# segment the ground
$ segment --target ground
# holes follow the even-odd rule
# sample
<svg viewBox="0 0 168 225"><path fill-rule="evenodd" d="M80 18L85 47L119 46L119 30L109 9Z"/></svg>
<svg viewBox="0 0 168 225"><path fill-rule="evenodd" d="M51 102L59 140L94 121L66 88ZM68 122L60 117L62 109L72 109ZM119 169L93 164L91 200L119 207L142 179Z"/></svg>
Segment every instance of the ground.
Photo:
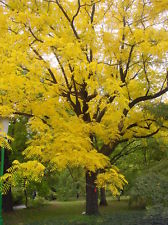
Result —
<svg viewBox="0 0 168 225"><path fill-rule="evenodd" d="M158 216L155 218L152 217L147 219L145 210L132 210L128 208L128 201L124 200L120 201L110 200L108 207L100 208L100 216L90 216L82 215L82 212L84 212L84 201L59 202L55 201L46 205L27 209L17 210L12 213L8 214L4 214L4 225L168 225L168 219L164 219Z"/></svg>

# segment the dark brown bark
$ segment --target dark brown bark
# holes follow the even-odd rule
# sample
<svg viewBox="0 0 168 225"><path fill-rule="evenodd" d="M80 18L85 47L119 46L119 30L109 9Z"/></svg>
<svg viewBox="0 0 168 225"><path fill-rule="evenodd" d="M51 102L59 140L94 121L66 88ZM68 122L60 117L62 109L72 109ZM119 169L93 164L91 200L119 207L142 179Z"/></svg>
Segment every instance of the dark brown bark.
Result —
<svg viewBox="0 0 168 225"><path fill-rule="evenodd" d="M9 189L8 193L5 195L3 195L3 201L2 205L4 213L5 212L11 212L13 209L13 203L11 189ZM9 158L9 151L7 150L5 150L5 154L4 165L4 174L11 165Z"/></svg>
<svg viewBox="0 0 168 225"><path fill-rule="evenodd" d="M25 205L27 209L28 206L28 199L27 190L25 188L24 192L25 198Z"/></svg>
<svg viewBox="0 0 168 225"><path fill-rule="evenodd" d="M100 191L100 206L107 206L108 204L106 199L106 195L105 188L101 188Z"/></svg>
<svg viewBox="0 0 168 225"><path fill-rule="evenodd" d="M96 173L91 172L87 171L89 172L86 172L86 214L89 215L95 215L99 213L98 208L98 191L95 184L96 179L97 175Z"/></svg>
<svg viewBox="0 0 168 225"><path fill-rule="evenodd" d="M11 188L6 195L3 195L3 211L5 212L9 212L13 211L13 204L12 195Z"/></svg>
<svg viewBox="0 0 168 225"><path fill-rule="evenodd" d="M28 206L28 198L26 186L26 177L24 180L24 191L25 201L25 205L27 209Z"/></svg>

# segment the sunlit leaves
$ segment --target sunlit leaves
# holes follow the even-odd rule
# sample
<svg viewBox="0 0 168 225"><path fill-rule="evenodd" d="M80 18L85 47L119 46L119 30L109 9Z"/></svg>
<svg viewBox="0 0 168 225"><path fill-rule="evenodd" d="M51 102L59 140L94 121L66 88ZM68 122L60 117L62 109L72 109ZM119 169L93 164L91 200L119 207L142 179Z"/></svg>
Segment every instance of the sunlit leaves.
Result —
<svg viewBox="0 0 168 225"><path fill-rule="evenodd" d="M123 189L123 187L127 182L122 174L121 175L117 168L113 166L113 167L106 171L107 172L101 173L99 174L97 178L97 183L98 187L102 187L106 188L106 189L111 191L114 196L119 195L121 190Z"/></svg>
<svg viewBox="0 0 168 225"><path fill-rule="evenodd" d="M3 184L3 192L6 193L11 185L14 186L21 185L19 186L25 189L30 182L40 182L42 178L44 175L44 166L40 163L36 161L30 161L22 163L19 163L16 159L13 163L12 167L10 167L6 173L0 178L0 180Z"/></svg>
<svg viewBox="0 0 168 225"><path fill-rule="evenodd" d="M150 100L157 102L156 98L162 95L154 95L167 87L167 37L167 23L165 16L166 1L162 0L160 5L157 1L106 0L98 1L85 0L75 1L46 1L6 0L0 10L1 15L0 30L2 34L0 38L0 59L1 63L0 74L0 115L9 116L26 115L29 119L29 131L31 138L24 153L26 158L40 160L51 169L63 169L67 166L80 166L92 172L109 166L108 157L118 143L125 140L152 134L161 126L149 112L143 112L143 101ZM107 145L109 149L107 156L104 156L103 145Z"/></svg>

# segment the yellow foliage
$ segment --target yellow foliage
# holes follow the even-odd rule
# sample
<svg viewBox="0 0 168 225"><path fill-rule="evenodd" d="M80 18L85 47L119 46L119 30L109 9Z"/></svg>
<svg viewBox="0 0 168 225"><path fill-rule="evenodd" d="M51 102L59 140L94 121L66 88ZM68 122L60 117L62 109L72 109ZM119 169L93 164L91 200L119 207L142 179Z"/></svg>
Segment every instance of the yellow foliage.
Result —
<svg viewBox="0 0 168 225"><path fill-rule="evenodd" d="M44 171L45 167L40 163L37 161L30 161L22 163L16 160L14 160L12 165L2 177L0 177L0 182L2 182L3 183L2 190L4 194L6 193L11 186L18 186L18 185L24 189L26 189L28 184L33 181L34 182L40 182L42 178L44 175Z"/></svg>
<svg viewBox="0 0 168 225"><path fill-rule="evenodd" d="M103 173L98 174L97 179L97 186L100 188L105 188L106 190L110 190L114 196L119 195L120 193L120 189L121 191L126 183L127 185L127 182L123 175L119 173L118 169L114 166L113 167L109 169Z"/></svg>
<svg viewBox="0 0 168 225"><path fill-rule="evenodd" d="M73 0L58 1L36 0L8 0L0 2L0 59L1 63L0 72L0 115L17 117L19 115L27 116L29 120L29 132L33 135L24 153L27 159L40 160L41 163L45 163L52 169L62 169L69 165L74 166L81 166L87 170L94 171L109 167L109 157L118 143L129 139L144 136L148 136L158 130L159 125L149 113L143 112L144 102L148 101L157 102L163 94L167 92L166 80L167 73L166 68L168 44L167 42L168 34L166 27L168 22L165 18L167 7L167 1L117 0L113 1L109 0L96 1L86 0L77 1ZM115 187L121 187L123 178L116 172L112 170L106 174L105 180L115 177L116 186L111 186L113 193L117 192ZM26 167L33 166L31 161L24 164L15 164L15 169L19 165L26 175ZM43 172L42 167L38 167L39 171Z"/></svg>

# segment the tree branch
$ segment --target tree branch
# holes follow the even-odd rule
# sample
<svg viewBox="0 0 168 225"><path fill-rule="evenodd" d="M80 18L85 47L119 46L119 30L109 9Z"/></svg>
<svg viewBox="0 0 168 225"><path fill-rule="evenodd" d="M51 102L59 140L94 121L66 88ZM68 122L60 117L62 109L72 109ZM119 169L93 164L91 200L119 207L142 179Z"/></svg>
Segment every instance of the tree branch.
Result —
<svg viewBox="0 0 168 225"><path fill-rule="evenodd" d="M66 85L69 91L70 90L71 90L68 80L67 75L66 77L66 73L62 64L60 60L55 51L53 51L54 54L57 60L62 72L64 78L66 83Z"/></svg>
<svg viewBox="0 0 168 225"><path fill-rule="evenodd" d="M140 147L142 145L137 145L135 146L130 149L126 151L125 150L126 148L123 149L117 154L115 156L111 158L110 163L113 164L117 162L117 160L118 160L122 157L130 154L138 150L137 147Z"/></svg>
<svg viewBox="0 0 168 225"><path fill-rule="evenodd" d="M132 128L138 126L138 123L136 122L134 123L129 125L126 129L127 130ZM152 119L144 119L146 120L142 120L138 122L150 122L148 121L152 122L156 122L156 120ZM144 126L144 128L145 128L145 127Z"/></svg>
<svg viewBox="0 0 168 225"><path fill-rule="evenodd" d="M38 38L37 37L33 32L30 26L29 25L28 29L36 41L43 43L44 43L44 41ZM26 24L25 25L24 23L25 27L27 27Z"/></svg>
<svg viewBox="0 0 168 225"><path fill-rule="evenodd" d="M31 46L30 46L33 51L39 58L39 60L41 60L46 63L46 62L36 49L35 49ZM47 68L48 71L52 78L54 83L57 84L57 81L54 74L50 68Z"/></svg>
<svg viewBox="0 0 168 225"><path fill-rule="evenodd" d="M91 24L92 24L94 19L95 9L96 4L94 3L93 3L91 17Z"/></svg>
<svg viewBox="0 0 168 225"><path fill-rule="evenodd" d="M135 99L131 102L129 104L130 110L132 108L137 104L141 102L143 102L149 100L155 99L161 96L167 92L168 91L168 87L164 88L166 89L161 90L158 92L152 95L147 95L149 96L144 95L146 96L141 96Z"/></svg>
<svg viewBox="0 0 168 225"><path fill-rule="evenodd" d="M74 26L74 25L73 21L74 23L74 19L71 20L67 13L60 3L59 0L55 0L55 1L59 8L61 10L65 17L68 21L69 22L75 36L78 40L80 39L78 34Z"/></svg>
<svg viewBox="0 0 168 225"><path fill-rule="evenodd" d="M76 104L76 112L78 116L82 113L81 109L81 105L78 98L78 92L76 86L75 79L74 81L74 76L73 74L72 79L75 92Z"/></svg>
<svg viewBox="0 0 168 225"><path fill-rule="evenodd" d="M80 1L81 0L78 0L78 7L76 12L72 19L72 24L74 24L74 21L75 19L78 15L80 11L81 6Z"/></svg>
<svg viewBox="0 0 168 225"><path fill-rule="evenodd" d="M135 138L147 138L152 136L158 133L160 129L159 127L157 130L149 134L145 135L138 136L134 135L132 136Z"/></svg>
<svg viewBox="0 0 168 225"><path fill-rule="evenodd" d="M124 80L126 78L128 71L131 60L132 55L134 47L136 46L134 45L132 45L130 50L128 60L125 71L124 72Z"/></svg>
<svg viewBox="0 0 168 225"><path fill-rule="evenodd" d="M142 53L143 67L143 68L146 79L148 86L147 90L145 95L147 96L150 90L150 82L148 78L146 67L146 59L145 61L144 57Z"/></svg>

